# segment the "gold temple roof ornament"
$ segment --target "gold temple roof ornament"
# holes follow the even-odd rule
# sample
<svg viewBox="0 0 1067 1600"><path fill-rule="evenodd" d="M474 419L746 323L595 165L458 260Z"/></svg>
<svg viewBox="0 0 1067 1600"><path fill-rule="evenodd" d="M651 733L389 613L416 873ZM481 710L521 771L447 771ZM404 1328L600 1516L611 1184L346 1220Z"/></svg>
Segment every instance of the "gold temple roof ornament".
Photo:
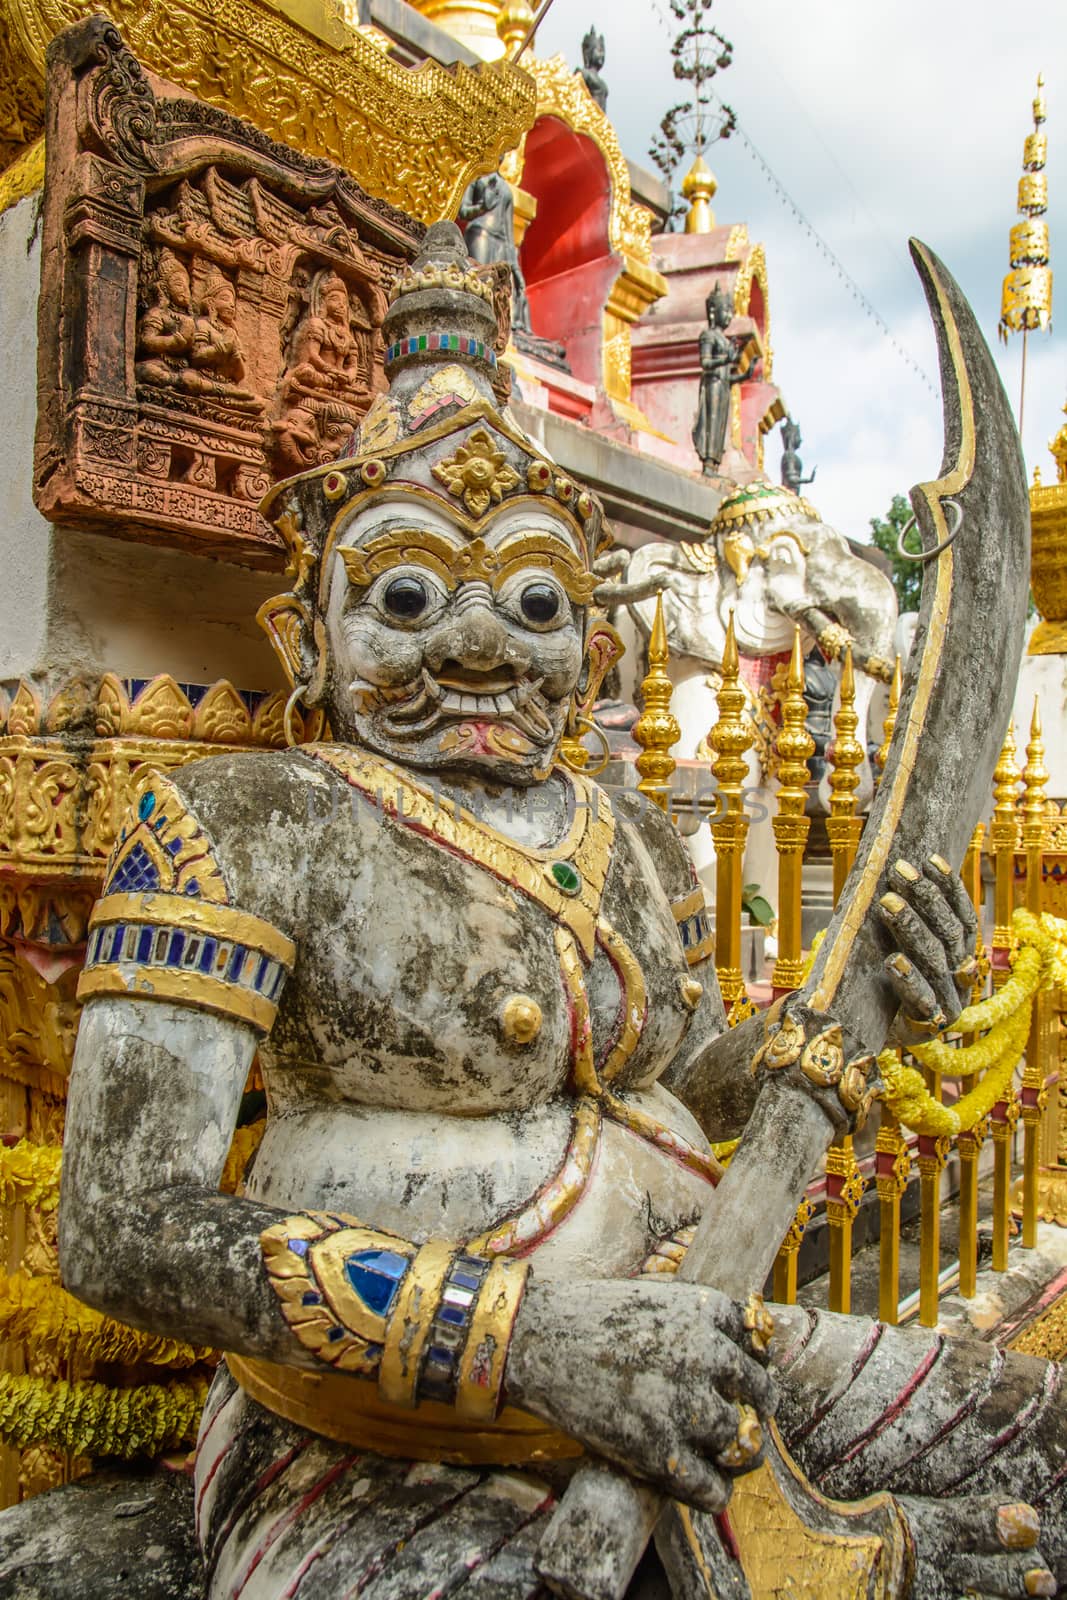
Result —
<svg viewBox="0 0 1067 1600"><path fill-rule="evenodd" d="M108 12L138 56L153 71L197 97L248 120L267 135L306 154L338 162L367 189L427 223L455 214L465 189L474 178L494 169L534 120L535 94L528 75L505 60L471 69L461 63L447 69L429 60L413 71L387 55L375 41L344 21L327 0L233 0L222 10L207 0L109 0ZM98 0L0 0L0 161L12 162L43 130L45 50L51 38L70 23L100 11ZM0 202L10 203L21 195L0 190Z"/></svg>
<svg viewBox="0 0 1067 1600"><path fill-rule="evenodd" d="M1053 275L1050 266L1048 223L1043 220L1047 207L1047 177L1044 169L1047 155L1047 137L1043 129L1046 116L1043 75L1039 74L1033 106L1034 129L1024 142L1023 169L1018 188L1018 209L1025 220L1014 224L1010 231L1010 271L1003 280L999 334L1005 342L1009 333L1037 329L1045 330L1051 327Z"/></svg>
<svg viewBox="0 0 1067 1600"><path fill-rule="evenodd" d="M1067 654L1067 426L1066 422L1048 444L1056 464L1057 482L1043 485L1039 470L1035 469L1034 482L1030 490L1031 524L1031 589L1042 619L1031 636L1027 654Z"/></svg>

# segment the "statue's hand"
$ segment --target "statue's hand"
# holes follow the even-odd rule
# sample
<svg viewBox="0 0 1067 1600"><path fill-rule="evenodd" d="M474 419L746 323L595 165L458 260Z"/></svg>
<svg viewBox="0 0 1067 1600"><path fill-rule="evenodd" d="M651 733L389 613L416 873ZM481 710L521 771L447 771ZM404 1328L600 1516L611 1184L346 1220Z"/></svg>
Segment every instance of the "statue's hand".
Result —
<svg viewBox="0 0 1067 1600"><path fill-rule="evenodd" d="M538 1281L531 1276L515 1327L505 1378L508 1399L546 1418L634 1476L651 1481L671 1496L704 1510L720 1511L729 1499L732 1477L755 1467L762 1461L763 1425L776 1409L775 1387L762 1364L770 1326L761 1302L754 1298L747 1309L710 1288L671 1281Z"/></svg>
<svg viewBox="0 0 1067 1600"><path fill-rule="evenodd" d="M961 1595L974 1596L978 1600L1021 1600L1025 1596L1056 1595L1057 1583L1037 1547L1041 1521L1035 1509L1024 1503L1008 1503L1000 1495L950 1499L897 1498L915 1545L915 1573L911 1592L928 1600L956 1600Z"/></svg>
<svg viewBox="0 0 1067 1600"><path fill-rule="evenodd" d="M894 1029L900 1042L908 1044L929 1040L953 1022L969 999L978 967L974 956L978 920L961 880L940 857L931 856L920 871L905 860L896 862L888 874L889 891L881 897L879 912L896 945L896 952L886 959L885 970L902 1006Z"/></svg>

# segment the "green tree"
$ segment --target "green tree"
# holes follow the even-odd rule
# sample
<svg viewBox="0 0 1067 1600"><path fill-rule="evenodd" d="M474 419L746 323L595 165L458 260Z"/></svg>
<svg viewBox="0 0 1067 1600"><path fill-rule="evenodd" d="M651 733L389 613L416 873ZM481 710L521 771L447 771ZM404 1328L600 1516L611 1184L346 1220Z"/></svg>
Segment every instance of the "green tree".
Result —
<svg viewBox="0 0 1067 1600"><path fill-rule="evenodd" d="M901 558L898 548L899 537L913 515L907 498L899 494L894 496L886 519L872 518L870 522L874 544L889 557L892 567L892 580L897 596L900 613L919 610L923 569L921 564ZM913 530L904 546L916 551L920 548L917 532Z"/></svg>

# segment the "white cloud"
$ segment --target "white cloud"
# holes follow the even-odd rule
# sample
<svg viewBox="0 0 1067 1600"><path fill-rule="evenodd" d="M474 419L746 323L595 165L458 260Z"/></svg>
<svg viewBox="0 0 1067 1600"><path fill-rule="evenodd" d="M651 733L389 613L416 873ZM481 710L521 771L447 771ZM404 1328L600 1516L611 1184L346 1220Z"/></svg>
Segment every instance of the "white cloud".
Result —
<svg viewBox="0 0 1067 1600"><path fill-rule="evenodd" d="M896 339L937 382L933 333L905 244L910 233L926 241L957 276L993 349L1014 407L1018 402L1021 342L1017 335L1006 350L995 341L1002 279L1008 267L1008 240L1036 72L1045 69L1048 106L1050 221L1054 269L1059 248L1067 247L1067 79L1067 9L1061 0L1035 0L1020 14L987 0L897 0L891 8L822 0L718 0L709 18L735 45L734 65L717 81L744 128L796 202L889 325ZM804 431L804 460L819 467L813 492L822 514L853 535L865 535L869 517L885 513L893 494L935 474L941 459L940 405L877 329L774 193L739 138L709 152L720 184L715 207L721 221L742 221L767 245L776 377ZM627 155L647 166L649 142L665 109L683 96L671 73L669 47L676 27L665 0L618 0L580 10L567 0L557 0L537 45L541 55L562 51L577 64L582 33L594 18L606 37L610 112ZM1046 481L1053 475L1047 446L1067 397L1067 338L1030 335L1024 445L1029 470L1039 463ZM1067 329L1067 276L1060 285L1062 326ZM776 471L777 446L768 451L768 470Z"/></svg>

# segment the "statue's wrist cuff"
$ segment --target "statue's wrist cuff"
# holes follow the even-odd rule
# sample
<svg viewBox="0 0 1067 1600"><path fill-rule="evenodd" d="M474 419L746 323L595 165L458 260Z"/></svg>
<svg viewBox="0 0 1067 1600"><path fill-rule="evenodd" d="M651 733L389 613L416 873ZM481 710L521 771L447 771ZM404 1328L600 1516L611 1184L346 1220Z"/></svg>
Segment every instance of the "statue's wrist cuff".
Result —
<svg viewBox="0 0 1067 1600"><path fill-rule="evenodd" d="M490 1261L433 1242L419 1250L388 1322L378 1383L384 1399L410 1407L423 1398L454 1404L459 1415L469 1420L490 1421L501 1404L505 1366L512 1333L528 1270L525 1264L506 1259Z"/></svg>
<svg viewBox="0 0 1067 1600"><path fill-rule="evenodd" d="M842 1028L837 1024L792 1014L779 1002L765 1014L763 1043L752 1058L750 1070L754 1074L760 1071L772 1074L788 1071L807 1091L815 1096L839 1131L856 1131L863 1126L880 1086L873 1054L860 1055L846 1062Z"/></svg>
<svg viewBox="0 0 1067 1600"><path fill-rule="evenodd" d="M365 1228L355 1218L313 1213L285 1218L260 1236L265 1266L287 1322L300 1343L318 1359L339 1370L378 1379L380 1394L391 1404L411 1409L424 1399L453 1404L460 1417L477 1422L492 1421L500 1407L507 1354L528 1271L524 1262L475 1256L439 1240L418 1247L387 1233Z"/></svg>

